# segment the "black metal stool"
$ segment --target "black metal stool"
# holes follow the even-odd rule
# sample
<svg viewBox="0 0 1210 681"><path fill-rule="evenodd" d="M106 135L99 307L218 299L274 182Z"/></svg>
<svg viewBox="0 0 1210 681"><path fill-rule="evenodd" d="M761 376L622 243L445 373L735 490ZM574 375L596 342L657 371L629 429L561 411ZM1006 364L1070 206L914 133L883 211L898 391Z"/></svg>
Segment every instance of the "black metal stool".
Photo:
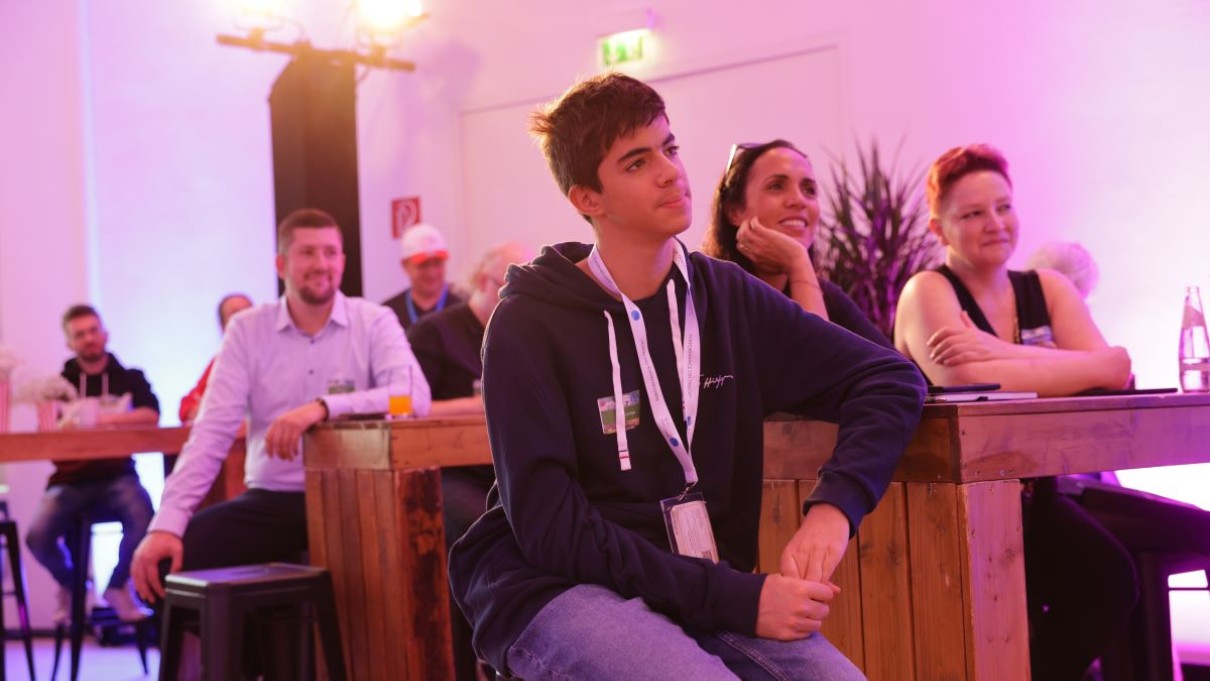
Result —
<svg viewBox="0 0 1210 681"><path fill-rule="evenodd" d="M1171 575L1202 570L1210 580L1210 513L1200 508L1148 493L1084 479L1060 480L1060 490L1078 498L1080 504L1128 548L1134 558L1139 580L1139 600L1126 630L1102 657L1101 666L1105 681L1168 681L1174 677L1169 599L1169 592L1179 589L1169 587L1168 580Z"/></svg>
<svg viewBox="0 0 1210 681"><path fill-rule="evenodd" d="M20 541L16 521L9 519L6 501L0 500L0 534L3 539L9 558L12 575L13 591L4 593L14 595L17 603L17 613L31 681L35 678L35 671L32 647L32 634L29 620L26 596L25 579L20 554ZM5 632L4 609L0 603L0 679L5 678L5 652L2 639ZM0 573L3 566L0 561Z"/></svg>
<svg viewBox="0 0 1210 681"><path fill-rule="evenodd" d="M167 576L163 611L161 681L172 681L178 677L184 630L188 621L197 620L201 640L202 678L208 681L228 681L239 678L245 625L249 616L260 610L290 606L309 606L313 610L329 678L335 681L347 679L330 575L326 569L285 563L264 564L174 573Z"/></svg>
<svg viewBox="0 0 1210 681"><path fill-rule="evenodd" d="M1172 644L1169 595L1171 591L1195 590L1206 591L1197 587L1170 587L1168 582L1171 575L1201 570L1210 581L1210 556L1189 552L1142 552L1135 555L1140 579L1140 601L1119 644L1102 659L1102 670L1107 681L1121 679L1157 681L1166 681L1175 677Z"/></svg>
<svg viewBox="0 0 1210 681"><path fill-rule="evenodd" d="M79 679L80 657L84 633L89 622L86 610L86 602L92 533L93 524L119 521L117 516L99 513L94 513L80 516L65 536L65 541L71 552L73 564L73 581L71 599L71 617L69 625L57 624L55 632L55 648L51 676L52 681L57 677L64 634L70 633L71 659L71 681ZM150 618L142 622L133 623L136 629L136 643L144 674L150 673L147 658L148 642L154 632L154 623Z"/></svg>

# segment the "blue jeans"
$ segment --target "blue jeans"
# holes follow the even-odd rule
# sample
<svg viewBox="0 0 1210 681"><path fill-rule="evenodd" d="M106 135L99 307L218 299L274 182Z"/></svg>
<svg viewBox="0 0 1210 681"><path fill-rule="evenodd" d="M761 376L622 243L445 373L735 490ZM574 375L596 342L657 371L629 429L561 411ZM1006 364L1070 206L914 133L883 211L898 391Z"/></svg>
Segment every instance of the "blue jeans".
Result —
<svg viewBox="0 0 1210 681"><path fill-rule="evenodd" d="M27 546L35 558L49 571L60 586L70 588L73 577L73 563L69 551L60 541L82 514L116 519L121 523L123 535L119 547L118 560L109 581L109 588L124 586L129 578L131 561L135 549L146 533L154 512L150 498L134 473L90 482L53 485L47 489L32 520L26 538Z"/></svg>
<svg viewBox="0 0 1210 681"><path fill-rule="evenodd" d="M819 633L792 643L751 637L729 632L690 632L664 615L652 611L640 598L626 599L606 588L582 584L558 596L537 614L506 654L510 673L528 681L557 680L659 679L817 681L858 681L866 677Z"/></svg>

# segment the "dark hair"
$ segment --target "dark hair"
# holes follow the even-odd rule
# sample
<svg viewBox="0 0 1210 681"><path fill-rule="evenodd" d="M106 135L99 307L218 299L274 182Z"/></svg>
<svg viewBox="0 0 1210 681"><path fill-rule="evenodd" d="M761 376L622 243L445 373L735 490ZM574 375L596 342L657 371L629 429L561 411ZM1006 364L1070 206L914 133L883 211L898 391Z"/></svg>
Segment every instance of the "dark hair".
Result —
<svg viewBox="0 0 1210 681"><path fill-rule="evenodd" d="M641 81L618 73L607 73L581 81L544 109L530 115L530 130L539 143L552 174L561 192L566 196L573 186L582 186L598 192L602 189L597 169L605 155L617 139L666 115L664 102L656 91Z"/></svg>
<svg viewBox="0 0 1210 681"><path fill-rule="evenodd" d="M69 322L79 318L91 316L100 319L98 312L92 306L85 304L78 304L70 306L62 317L61 323L65 332Z"/></svg>
<svg viewBox="0 0 1210 681"><path fill-rule="evenodd" d="M225 295L219 302L217 308L217 315L220 323L220 327L224 326L223 307L228 301L241 298L251 303L251 298L245 294L236 292Z"/></svg>
<svg viewBox="0 0 1210 681"><path fill-rule="evenodd" d="M277 231L278 254L285 254L291 244L295 230L302 228L336 228L343 244L343 236L334 218L329 214L321 210L312 208L304 208L293 211L284 218L278 226Z"/></svg>
<svg viewBox="0 0 1210 681"><path fill-rule="evenodd" d="M992 171L1001 175L1011 187L1012 183L1008 170L1008 164L1001 152L988 144L978 143L960 147L955 147L942 154L930 167L926 182L926 194L931 217L937 217L940 213L940 207L953 185L966 175L980 171Z"/></svg>
<svg viewBox="0 0 1210 681"><path fill-rule="evenodd" d="M729 214L732 209L743 209L746 204L746 188L751 171L756 161L768 151L780 148L789 149L807 158L806 154L785 139L777 139L761 144L739 144L734 149L731 161L721 178L714 196L711 223L708 227L701 248L702 252L714 258L735 262L748 272L754 272L754 264L737 250L737 233L739 226L732 223Z"/></svg>

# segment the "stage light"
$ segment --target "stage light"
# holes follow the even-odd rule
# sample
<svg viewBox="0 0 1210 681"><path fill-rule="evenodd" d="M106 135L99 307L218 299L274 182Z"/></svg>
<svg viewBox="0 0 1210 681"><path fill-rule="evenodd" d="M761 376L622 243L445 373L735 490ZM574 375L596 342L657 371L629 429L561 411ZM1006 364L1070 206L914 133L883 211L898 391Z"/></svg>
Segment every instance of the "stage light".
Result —
<svg viewBox="0 0 1210 681"><path fill-rule="evenodd" d="M285 24L284 2L280 0L240 0L237 12L236 27L242 30L261 34L281 28Z"/></svg>
<svg viewBox="0 0 1210 681"><path fill-rule="evenodd" d="M388 51L401 42L405 31L427 17L421 6L420 0L354 0L353 6L357 22L357 45L350 49L321 49L314 47L306 37L305 27L286 15L283 0L239 0L235 24L243 35L217 35L219 44L299 56L304 54L333 61L410 71L415 69L415 63L388 56ZM297 26L301 36L291 43L268 40L265 35L288 23Z"/></svg>

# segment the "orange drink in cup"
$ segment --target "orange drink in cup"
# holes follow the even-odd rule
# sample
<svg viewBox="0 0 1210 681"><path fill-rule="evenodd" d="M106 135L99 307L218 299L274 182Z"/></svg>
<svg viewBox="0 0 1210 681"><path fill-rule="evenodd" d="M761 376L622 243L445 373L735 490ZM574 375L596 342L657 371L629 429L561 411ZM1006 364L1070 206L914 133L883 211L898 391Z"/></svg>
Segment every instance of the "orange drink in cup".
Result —
<svg viewBox="0 0 1210 681"><path fill-rule="evenodd" d="M413 405L411 392L412 380L410 365L406 370L406 384L401 388L396 384L392 386L392 394L389 395L388 402L388 411L390 418L397 419L410 418L413 414ZM394 390L403 390L399 394L395 394Z"/></svg>
<svg viewBox="0 0 1210 681"><path fill-rule="evenodd" d="M413 411L412 398L410 394L403 394L399 395L390 395L388 406L389 413L392 418L406 418L411 416Z"/></svg>

